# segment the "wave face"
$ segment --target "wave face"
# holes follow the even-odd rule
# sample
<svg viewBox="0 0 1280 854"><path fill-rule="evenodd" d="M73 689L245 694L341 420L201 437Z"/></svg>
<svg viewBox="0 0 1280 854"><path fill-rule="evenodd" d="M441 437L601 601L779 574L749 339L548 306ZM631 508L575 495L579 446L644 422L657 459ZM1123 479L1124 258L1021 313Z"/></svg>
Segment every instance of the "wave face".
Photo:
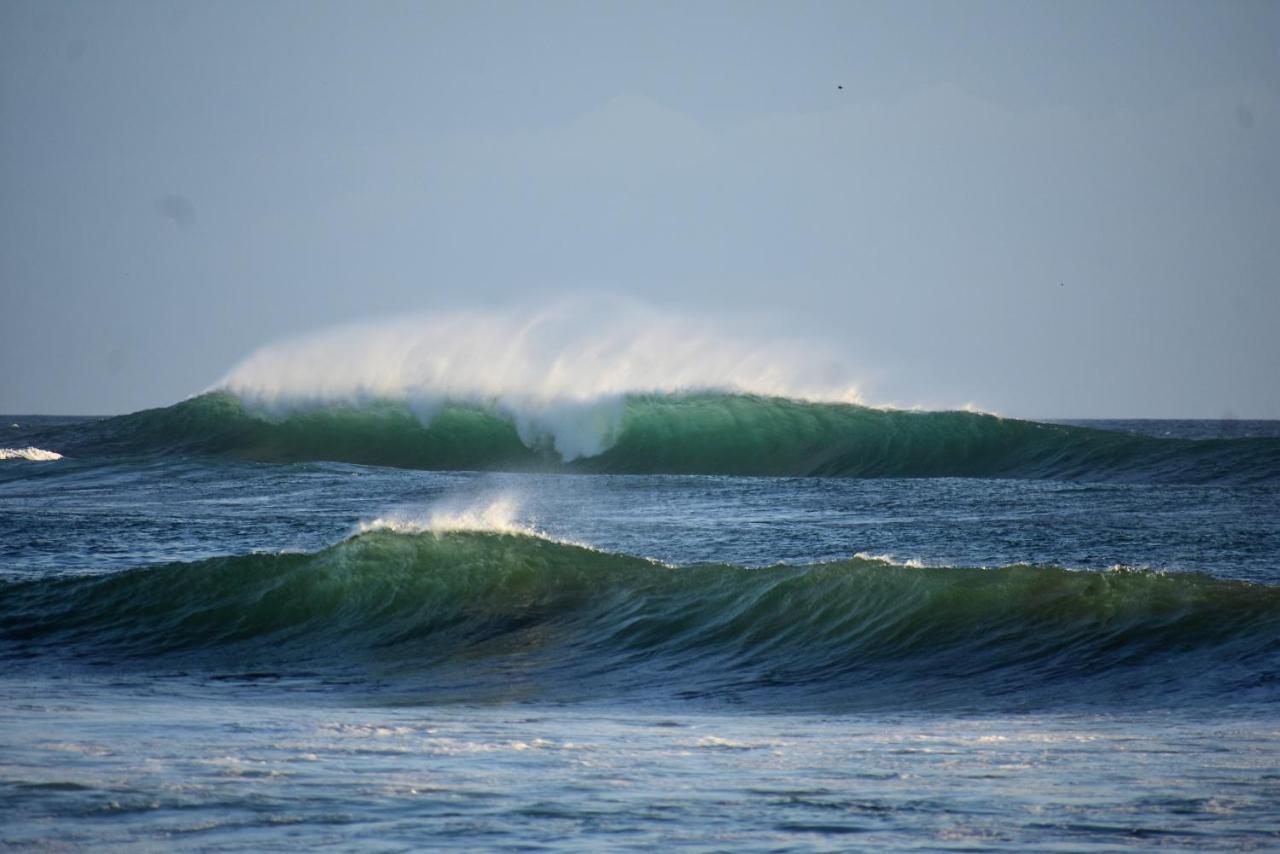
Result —
<svg viewBox="0 0 1280 854"><path fill-rule="evenodd" d="M918 412L724 393L636 395L620 399L618 419L598 422L600 453L566 460L550 435L524 433L511 415L478 405L450 404L440 407L426 423L405 401L377 401L356 405L332 404L274 414L255 411L227 392L213 392L173 406L80 426L56 438L71 453L90 454L176 452L224 454L245 459L276 462L319 460L439 470L537 470L590 472L800 476L897 477L963 476L1238 484L1280 482L1280 438L1180 440L1016 420L969 412Z"/></svg>
<svg viewBox="0 0 1280 854"><path fill-rule="evenodd" d="M213 675L305 672L335 683L375 684L428 700L523 696L556 699L623 697L632 691L717 700L810 705L967 707L1096 703L1275 701L1280 663L1280 589L1195 575L1114 570L1102 573L1024 566L995 569L913 568L864 557L817 565L750 569L728 565L676 568L522 534L477 532L417 533L374 529L314 554L254 554L139 569L111 575L0 584L0 652L12 662L58 656L124 667L205 668Z"/></svg>

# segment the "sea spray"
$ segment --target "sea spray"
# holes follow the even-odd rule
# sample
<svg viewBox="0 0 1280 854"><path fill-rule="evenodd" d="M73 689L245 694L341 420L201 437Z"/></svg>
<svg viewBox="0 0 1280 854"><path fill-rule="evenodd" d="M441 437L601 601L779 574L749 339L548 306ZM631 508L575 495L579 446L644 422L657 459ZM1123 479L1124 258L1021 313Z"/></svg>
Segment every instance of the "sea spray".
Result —
<svg viewBox="0 0 1280 854"><path fill-rule="evenodd" d="M408 535L430 534L438 537L459 533L474 533L524 536L594 552L599 550L587 543L553 534L541 529L522 513L520 497L509 492L479 499L462 497L436 501L426 508L413 509L403 508L358 523L352 536L379 531L386 531Z"/></svg>
<svg viewBox="0 0 1280 854"><path fill-rule="evenodd" d="M558 305L527 313L446 313L388 322L347 326L262 348L236 367L210 390L226 390L237 396L251 413L278 418L295 412L343 405L359 409L375 402L401 402L427 427L441 412L456 406L479 408L509 420L526 447L549 446L565 461L597 455L617 441L629 397L709 390L820 401L858 402L858 390L829 347L740 330L732 335L708 319L679 318L618 300Z"/></svg>
<svg viewBox="0 0 1280 854"><path fill-rule="evenodd" d="M540 535L534 527L519 520L518 502L513 496L503 495L482 503L442 502L422 512L403 510L358 523L355 533L360 534L372 531L385 530L406 534L471 532Z"/></svg>

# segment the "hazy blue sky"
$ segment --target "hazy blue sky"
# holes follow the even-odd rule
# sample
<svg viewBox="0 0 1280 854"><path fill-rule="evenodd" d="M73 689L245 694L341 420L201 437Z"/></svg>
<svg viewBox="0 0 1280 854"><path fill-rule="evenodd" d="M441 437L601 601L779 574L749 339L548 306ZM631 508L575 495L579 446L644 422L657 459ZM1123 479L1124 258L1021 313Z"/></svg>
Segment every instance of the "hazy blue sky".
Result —
<svg viewBox="0 0 1280 854"><path fill-rule="evenodd" d="M950 406L968 401L1015 416L1280 416L1280 2L608 3L69 3L1 1L0 18L0 412L112 412L166 404L203 389L260 344L337 323L450 307L500 308L566 292L621 292L678 312L746 308L773 315L780 330L835 342L874 399Z"/></svg>

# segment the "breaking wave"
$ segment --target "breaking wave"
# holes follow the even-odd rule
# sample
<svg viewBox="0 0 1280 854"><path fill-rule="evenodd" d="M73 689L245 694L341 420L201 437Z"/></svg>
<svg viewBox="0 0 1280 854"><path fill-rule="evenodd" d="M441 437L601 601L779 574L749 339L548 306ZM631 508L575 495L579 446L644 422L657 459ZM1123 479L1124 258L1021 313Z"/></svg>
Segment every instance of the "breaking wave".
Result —
<svg viewBox="0 0 1280 854"><path fill-rule="evenodd" d="M863 406L847 373L820 345L776 339L741 327L734 336L713 332L713 327L638 309L594 306L507 315L457 313L376 325L348 327L262 349L233 370L209 392L173 406L33 435L79 456L168 453L220 454L270 462L331 461L441 470L508 470L794 476L968 476L1243 484L1280 482L1280 438L1180 440L1002 418L977 412L900 410Z"/></svg>
<svg viewBox="0 0 1280 854"><path fill-rule="evenodd" d="M56 438L82 455L144 453L221 454L251 460L286 462L319 460L426 469L799 476L894 477L962 476L1230 484L1280 482L1280 438L1182 440L1002 418L974 412L920 412L715 392L627 396L617 402L617 419L600 422L597 454L565 459L552 436L523 432L509 414L476 404L450 404L437 410L426 423L405 401L332 404L272 415L255 411L229 392L213 392L173 406L70 428Z"/></svg>
<svg viewBox="0 0 1280 854"><path fill-rule="evenodd" d="M858 402L858 390L833 354L820 344L779 338L745 328L729 335L710 320L677 317L617 299L557 305L525 312L455 312L384 323L348 326L263 348L236 367L211 390L231 392L251 411L271 418L336 407L362 409L371 405L400 404L428 425L442 412L457 407L485 410L510 423L525 446L544 444L565 460L597 455L609 447L621 429L628 398L711 390L770 397L788 396L817 401Z"/></svg>

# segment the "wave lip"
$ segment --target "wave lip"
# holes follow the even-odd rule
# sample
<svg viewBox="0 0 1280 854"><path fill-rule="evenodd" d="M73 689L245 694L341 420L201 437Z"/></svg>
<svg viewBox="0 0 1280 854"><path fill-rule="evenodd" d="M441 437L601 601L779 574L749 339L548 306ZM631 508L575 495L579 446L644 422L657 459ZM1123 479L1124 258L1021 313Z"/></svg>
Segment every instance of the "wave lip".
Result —
<svg viewBox="0 0 1280 854"><path fill-rule="evenodd" d="M21 459L29 461L54 461L62 459L64 455L32 446L24 448L0 448L0 460Z"/></svg>
<svg viewBox="0 0 1280 854"><path fill-rule="evenodd" d="M1129 703L1276 702L1280 688L1269 676L1280 666L1280 588L1132 569L1088 573L1041 565L982 569L910 566L859 557L815 565L750 569L726 564L671 568L637 557L601 552L522 533L443 531L413 534L377 528L313 554L252 554L133 570L103 577L0 583L0 655L14 662L66 657L135 668L192 668L206 672L309 672L431 699L513 695L551 699L645 696L808 705L970 707Z"/></svg>

